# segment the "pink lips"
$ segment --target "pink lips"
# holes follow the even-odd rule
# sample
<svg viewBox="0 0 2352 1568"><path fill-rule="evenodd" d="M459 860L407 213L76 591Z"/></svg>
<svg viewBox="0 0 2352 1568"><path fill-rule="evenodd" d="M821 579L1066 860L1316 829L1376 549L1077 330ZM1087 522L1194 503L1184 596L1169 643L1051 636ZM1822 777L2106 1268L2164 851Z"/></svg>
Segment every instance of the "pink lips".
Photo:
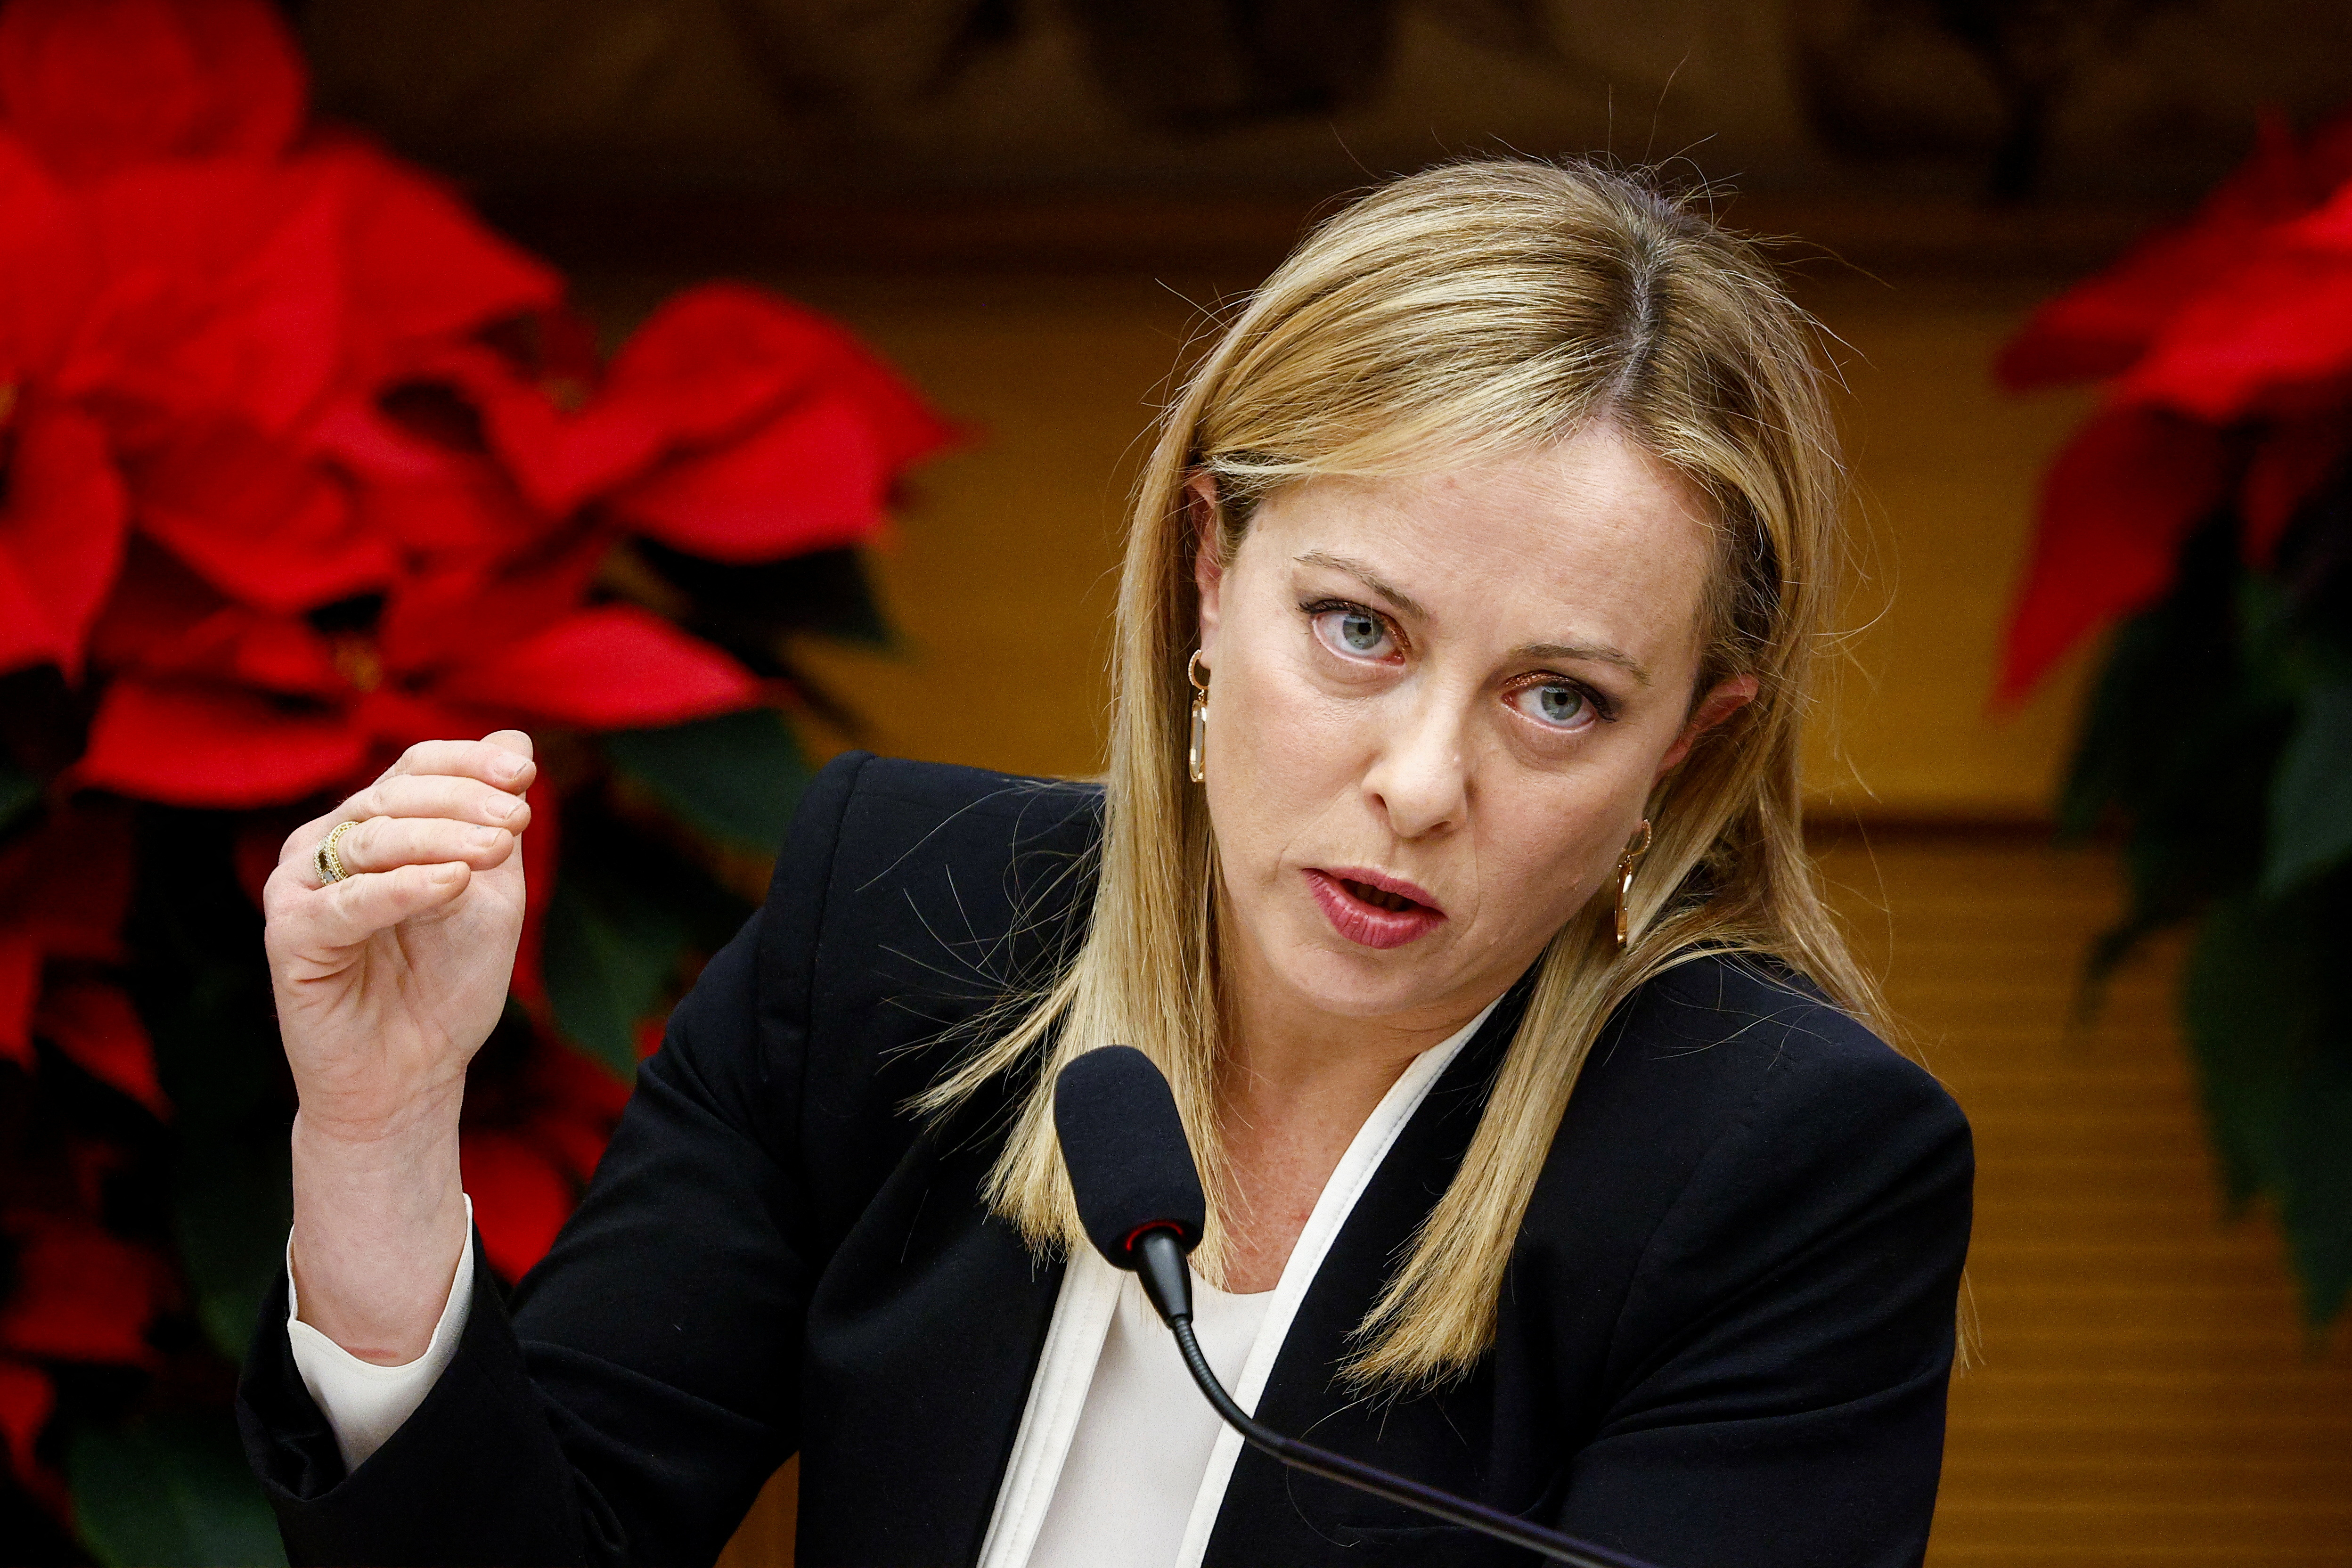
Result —
<svg viewBox="0 0 2352 1568"><path fill-rule="evenodd" d="M1357 867L1333 869L1308 868L1305 874L1319 907L1339 934L1361 945L1381 951L1401 947L1433 930L1447 919L1428 893L1414 885L1385 874ZM1386 907L1392 900L1407 900L1402 908ZM1384 901L1375 901L1366 894L1388 896Z"/></svg>

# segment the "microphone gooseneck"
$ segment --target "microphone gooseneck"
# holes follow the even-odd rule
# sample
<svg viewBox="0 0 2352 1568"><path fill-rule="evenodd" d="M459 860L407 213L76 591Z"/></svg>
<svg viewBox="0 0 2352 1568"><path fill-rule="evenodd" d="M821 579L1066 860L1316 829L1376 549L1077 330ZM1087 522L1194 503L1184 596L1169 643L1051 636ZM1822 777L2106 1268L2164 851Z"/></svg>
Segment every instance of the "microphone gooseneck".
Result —
<svg viewBox="0 0 2352 1568"><path fill-rule="evenodd" d="M1202 1235L1206 1205L1183 1127L1165 1079L1150 1058L1132 1047L1115 1046L1087 1052L1065 1066L1055 1081L1055 1120L1082 1222L1093 1245L1115 1267L1136 1273L1154 1309L1171 1331L1189 1373L1212 1408L1252 1447L1291 1468L1389 1500L1578 1568L1650 1568L1646 1563L1281 1434L1259 1422L1233 1399L1205 1358L1193 1330L1188 1255Z"/></svg>

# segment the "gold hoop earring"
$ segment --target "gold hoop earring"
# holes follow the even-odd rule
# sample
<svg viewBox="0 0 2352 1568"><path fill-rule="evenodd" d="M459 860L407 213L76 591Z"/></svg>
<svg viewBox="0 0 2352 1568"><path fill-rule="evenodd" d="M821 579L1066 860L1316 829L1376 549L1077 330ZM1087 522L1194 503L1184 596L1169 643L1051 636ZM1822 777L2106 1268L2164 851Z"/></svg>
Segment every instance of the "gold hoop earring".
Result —
<svg viewBox="0 0 2352 1568"><path fill-rule="evenodd" d="M1645 818L1641 821L1636 834L1619 861L1614 921L1616 952L1622 954L1630 943L1629 899L1636 866L1651 847L1653 837L1652 824Z"/></svg>
<svg viewBox="0 0 2352 1568"><path fill-rule="evenodd" d="M1191 782L1201 784L1205 780L1205 754L1209 684L1201 674L1202 650L1195 648L1188 662L1186 675L1195 692L1192 702L1188 759L1188 770Z"/></svg>

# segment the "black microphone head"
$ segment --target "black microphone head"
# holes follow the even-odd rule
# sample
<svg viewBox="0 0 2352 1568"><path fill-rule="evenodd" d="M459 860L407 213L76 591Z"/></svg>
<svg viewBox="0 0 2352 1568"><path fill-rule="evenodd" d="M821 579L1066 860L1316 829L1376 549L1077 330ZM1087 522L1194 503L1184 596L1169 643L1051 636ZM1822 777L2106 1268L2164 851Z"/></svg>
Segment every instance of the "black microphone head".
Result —
<svg viewBox="0 0 2352 1568"><path fill-rule="evenodd" d="M1083 1224L1093 1245L1114 1267L1132 1270L1139 1264L1131 1246L1140 1234L1158 1226L1173 1229L1187 1252L1199 1242L1205 1222L1205 1200L1192 1152L1168 1082L1149 1058L1132 1047L1112 1046L1086 1052L1065 1066L1055 1081L1054 1119Z"/></svg>

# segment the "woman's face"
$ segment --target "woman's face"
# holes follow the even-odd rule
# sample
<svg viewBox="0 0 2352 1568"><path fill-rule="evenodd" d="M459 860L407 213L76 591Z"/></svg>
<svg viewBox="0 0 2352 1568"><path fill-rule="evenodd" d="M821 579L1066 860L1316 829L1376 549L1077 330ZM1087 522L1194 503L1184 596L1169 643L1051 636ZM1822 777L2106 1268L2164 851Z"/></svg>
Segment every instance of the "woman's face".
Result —
<svg viewBox="0 0 2352 1568"><path fill-rule="evenodd" d="M1595 891L1608 888L1654 780L1680 761L1696 735L1745 702L1756 688L1743 676L1693 701L1711 536L1673 474L1603 426L1536 454L1391 482L1314 480L1277 493L1262 505L1228 563L1198 556L1202 658L1212 678L1205 789L1223 867L1225 919L1240 978L1274 990L1264 1001L1413 1027L1451 1027L1505 989Z"/></svg>

